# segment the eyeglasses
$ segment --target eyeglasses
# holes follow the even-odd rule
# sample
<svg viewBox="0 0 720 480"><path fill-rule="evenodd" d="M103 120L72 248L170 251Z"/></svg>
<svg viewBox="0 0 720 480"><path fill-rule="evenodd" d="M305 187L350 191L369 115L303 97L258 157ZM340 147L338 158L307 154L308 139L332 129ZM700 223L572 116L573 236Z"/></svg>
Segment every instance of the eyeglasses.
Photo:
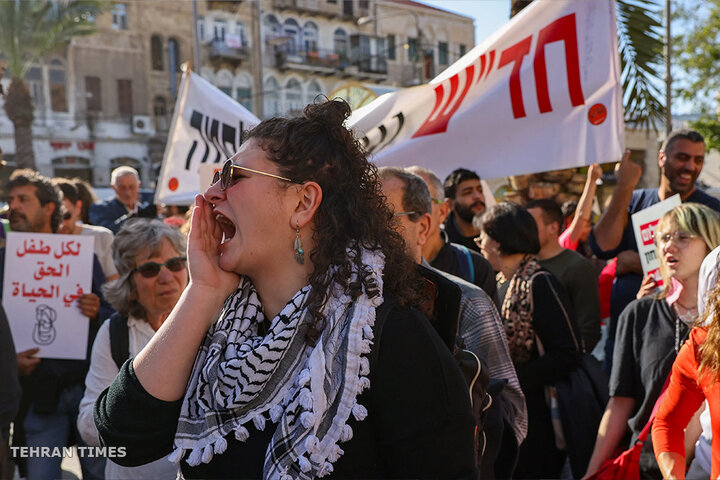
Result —
<svg viewBox="0 0 720 480"><path fill-rule="evenodd" d="M407 211L405 212L397 212L393 214L396 217L405 216L409 216L414 215L418 212L412 211Z"/></svg>
<svg viewBox="0 0 720 480"><path fill-rule="evenodd" d="M672 233L667 233L657 232L655 235L655 243L659 246L663 246L667 244L671 241L679 248L685 248L692 239L697 237L697 235L690 234L686 232L681 231L677 231Z"/></svg>
<svg viewBox="0 0 720 480"><path fill-rule="evenodd" d="M292 183L299 183L288 178L273 174L233 164L231 159L228 159L223 166L222 170L215 172L212 183L213 185L220 181L220 186L223 191L235 183L237 179L245 177L245 175L239 174L235 174L235 170L243 171L270 177L285 181Z"/></svg>
<svg viewBox="0 0 720 480"><path fill-rule="evenodd" d="M432 203L433 203L437 205L441 205L445 202L441 199L435 198L431 198Z"/></svg>
<svg viewBox="0 0 720 480"><path fill-rule="evenodd" d="M163 266L167 267L172 272L179 272L186 268L186 257L175 257L168 260L164 263L148 262L141 265L133 269L131 273L138 272L145 278L152 278L158 275Z"/></svg>

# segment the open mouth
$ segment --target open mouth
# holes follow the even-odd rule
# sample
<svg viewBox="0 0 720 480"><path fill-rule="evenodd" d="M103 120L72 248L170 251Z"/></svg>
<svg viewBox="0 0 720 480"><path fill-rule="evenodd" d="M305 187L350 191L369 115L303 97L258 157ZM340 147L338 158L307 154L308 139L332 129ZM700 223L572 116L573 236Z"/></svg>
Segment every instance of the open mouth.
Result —
<svg viewBox="0 0 720 480"><path fill-rule="evenodd" d="M678 260L674 257L667 257L665 261L666 264L670 267L671 267L675 266L678 262Z"/></svg>
<svg viewBox="0 0 720 480"><path fill-rule="evenodd" d="M217 214L215 219L218 224L223 232L223 238L221 244L223 244L231 240L235 234L236 230L235 225L231 221L221 214Z"/></svg>

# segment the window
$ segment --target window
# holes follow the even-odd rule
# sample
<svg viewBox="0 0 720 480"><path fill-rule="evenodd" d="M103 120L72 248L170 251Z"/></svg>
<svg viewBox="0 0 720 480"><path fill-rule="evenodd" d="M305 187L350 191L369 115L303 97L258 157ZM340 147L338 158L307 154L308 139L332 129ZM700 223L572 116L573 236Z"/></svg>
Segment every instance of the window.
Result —
<svg viewBox="0 0 720 480"><path fill-rule="evenodd" d="M288 54L297 54L299 45L300 32L300 28L298 23L293 19L287 19L283 25L283 30L284 34L288 37L287 50Z"/></svg>
<svg viewBox="0 0 720 480"><path fill-rule="evenodd" d="M417 38L408 38L407 42L408 62L416 62L418 59Z"/></svg>
<svg viewBox="0 0 720 480"><path fill-rule="evenodd" d="M279 85L276 79L271 76L266 79L263 83L263 108L265 118L277 115L280 111L279 104Z"/></svg>
<svg viewBox="0 0 720 480"><path fill-rule="evenodd" d="M358 5L361 10L368 10L369 8L369 0L359 0L359 4Z"/></svg>
<svg viewBox="0 0 720 480"><path fill-rule="evenodd" d="M153 35L151 38L151 59L152 69L155 70L162 71L164 68L163 62L162 41L159 36Z"/></svg>
<svg viewBox="0 0 720 480"><path fill-rule="evenodd" d="M61 61L56 59L51 61L49 69L49 81L51 106L52 110L58 112L68 112L67 99L67 89L66 74L64 66Z"/></svg>
<svg viewBox="0 0 720 480"><path fill-rule="evenodd" d="M300 112L304 105L301 83L296 79L289 79L286 84L285 89L285 107L286 111L291 113Z"/></svg>
<svg viewBox="0 0 720 480"><path fill-rule="evenodd" d="M133 112L132 89L132 80L128 79L117 79L118 103L118 113L123 116L131 116Z"/></svg>
<svg viewBox="0 0 720 480"><path fill-rule="evenodd" d="M97 112L102 111L101 82L100 78L95 76L86 76L85 79L86 103L86 110L89 112Z"/></svg>
<svg viewBox="0 0 720 480"><path fill-rule="evenodd" d="M33 101L33 104L36 109L43 110L45 107L45 98L43 88L42 68L36 64L31 67L26 74L25 79Z"/></svg>
<svg viewBox="0 0 720 480"><path fill-rule="evenodd" d="M166 99L160 96L156 96L153 102L153 114L155 118L155 122L156 128L160 131L168 131L167 110L167 104Z"/></svg>
<svg viewBox="0 0 720 480"><path fill-rule="evenodd" d="M264 24L265 36L268 38L274 38L278 37L281 33L281 26L277 18L271 14L266 16L264 20Z"/></svg>
<svg viewBox="0 0 720 480"><path fill-rule="evenodd" d="M223 92L228 96L232 97L233 87L232 89L233 80L233 76L228 70L224 69L219 71L216 77L216 87Z"/></svg>
<svg viewBox="0 0 720 480"><path fill-rule="evenodd" d="M343 0L343 14L348 16L352 16L353 14L353 0Z"/></svg>
<svg viewBox="0 0 720 480"><path fill-rule="evenodd" d="M181 70L181 63L180 48L178 40L171 38L168 42L168 63L171 71L180 72Z"/></svg>
<svg viewBox="0 0 720 480"><path fill-rule="evenodd" d="M308 85L306 99L306 104L314 103L316 96L323 94L322 88L316 80L311 80Z"/></svg>
<svg viewBox="0 0 720 480"><path fill-rule="evenodd" d="M337 4L337 0L327 0L327 3L332 4Z"/></svg>
<svg viewBox="0 0 720 480"><path fill-rule="evenodd" d="M252 110L252 92L250 87L237 87L236 90L236 94L235 99L241 104L248 110Z"/></svg>
<svg viewBox="0 0 720 480"><path fill-rule="evenodd" d="M213 40L218 41L224 41L226 32L226 22L223 20L215 20L213 24Z"/></svg>
<svg viewBox="0 0 720 480"><path fill-rule="evenodd" d="M390 60L395 60L396 58L395 47L396 49L396 40L395 35L387 35L387 58Z"/></svg>
<svg viewBox="0 0 720 480"><path fill-rule="evenodd" d="M343 57L347 56L347 45L348 41L346 32L343 29L339 28L334 31L334 53L338 55Z"/></svg>
<svg viewBox="0 0 720 480"><path fill-rule="evenodd" d="M304 50L306 52L316 52L318 49L318 28L316 24L312 22L306 22L303 28Z"/></svg>
<svg viewBox="0 0 720 480"><path fill-rule="evenodd" d="M197 27L197 32L198 38L201 42L205 41L206 36L205 35L205 21L204 17L200 17L198 18Z"/></svg>
<svg viewBox="0 0 720 480"><path fill-rule="evenodd" d="M241 47L247 46L247 28L244 22L236 22L235 33L239 39Z"/></svg>
<svg viewBox="0 0 720 480"><path fill-rule="evenodd" d="M448 44L445 42L439 42L438 45L438 63L441 65L447 65L448 63Z"/></svg>
<svg viewBox="0 0 720 480"><path fill-rule="evenodd" d="M122 3L118 3L114 5L112 12L113 24L113 28L117 29L126 30L128 29L127 20L126 5Z"/></svg>
<svg viewBox="0 0 720 480"><path fill-rule="evenodd" d="M466 53L466 47L464 44L460 44L459 47L459 56L461 57L465 55Z"/></svg>

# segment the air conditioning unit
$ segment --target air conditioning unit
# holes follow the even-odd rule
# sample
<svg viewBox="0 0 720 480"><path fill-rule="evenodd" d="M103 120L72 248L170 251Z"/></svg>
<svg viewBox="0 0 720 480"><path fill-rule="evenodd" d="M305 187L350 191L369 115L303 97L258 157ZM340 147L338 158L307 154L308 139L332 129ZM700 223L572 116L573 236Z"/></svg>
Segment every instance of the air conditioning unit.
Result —
<svg viewBox="0 0 720 480"><path fill-rule="evenodd" d="M150 116L146 115L133 115L132 120L131 129L133 134L153 134L153 129Z"/></svg>

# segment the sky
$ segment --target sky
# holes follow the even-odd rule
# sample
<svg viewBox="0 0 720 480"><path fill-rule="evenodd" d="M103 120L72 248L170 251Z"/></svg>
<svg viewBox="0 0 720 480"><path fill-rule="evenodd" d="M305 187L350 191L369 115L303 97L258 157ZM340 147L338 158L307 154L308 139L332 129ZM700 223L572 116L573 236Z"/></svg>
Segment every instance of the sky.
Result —
<svg viewBox="0 0 720 480"><path fill-rule="evenodd" d="M472 17L475 21L475 43L476 45L489 36L509 20L510 4L510 0L419 0L420 2L457 13Z"/></svg>

